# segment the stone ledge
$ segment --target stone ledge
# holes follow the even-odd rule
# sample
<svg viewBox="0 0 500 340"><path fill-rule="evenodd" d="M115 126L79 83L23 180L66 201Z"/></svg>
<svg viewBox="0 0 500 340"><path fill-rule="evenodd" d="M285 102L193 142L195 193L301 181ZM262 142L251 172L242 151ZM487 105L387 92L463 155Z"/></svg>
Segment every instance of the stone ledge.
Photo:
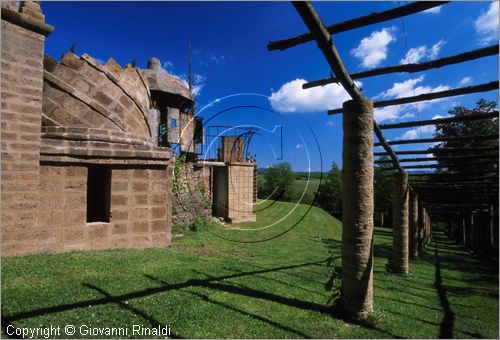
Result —
<svg viewBox="0 0 500 340"><path fill-rule="evenodd" d="M41 21L36 20L31 17L24 15L21 13L17 12L5 7L1 7L1 19L9 22L18 26L20 26L29 30L46 36L50 35L54 30L53 26Z"/></svg>
<svg viewBox="0 0 500 340"><path fill-rule="evenodd" d="M78 127L66 127L44 126L42 128L42 138L57 139L81 141L98 141L110 143L137 145L151 147L155 147L151 140L146 140L138 136L131 135L125 132L115 131L111 131L102 129Z"/></svg>

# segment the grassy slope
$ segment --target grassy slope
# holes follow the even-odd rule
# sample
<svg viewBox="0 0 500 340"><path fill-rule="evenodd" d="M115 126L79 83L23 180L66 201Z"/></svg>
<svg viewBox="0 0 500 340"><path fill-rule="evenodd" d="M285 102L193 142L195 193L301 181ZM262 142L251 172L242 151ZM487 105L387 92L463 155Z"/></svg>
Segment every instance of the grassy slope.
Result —
<svg viewBox="0 0 500 340"><path fill-rule="evenodd" d="M43 255L2 259L2 321L4 325L10 321L17 326L83 324L106 327L140 324L148 325L169 324L176 336L193 338L218 337L246 338L259 337L297 338L306 337L322 338L403 337L436 338L441 335L459 337L498 337L498 277L495 268L480 262L446 241L442 234L437 234L438 248L430 247L426 255L412 264L412 276L406 279L385 273L386 257L391 247L390 229L378 228L375 238L375 315L367 325L349 324L328 315L324 310L331 294L323 288L329 277L329 270L324 261L329 254L340 255L341 223L316 207L290 232L271 241L256 243L239 243L222 240L220 236L241 241L257 240L283 232L304 214L306 207L300 206L284 222L260 231L221 231L220 227L199 231L165 249L103 251L57 255ZM268 207L258 206L258 226L264 226L290 211L292 204L279 202ZM256 224L245 224L242 228L253 228Z"/></svg>

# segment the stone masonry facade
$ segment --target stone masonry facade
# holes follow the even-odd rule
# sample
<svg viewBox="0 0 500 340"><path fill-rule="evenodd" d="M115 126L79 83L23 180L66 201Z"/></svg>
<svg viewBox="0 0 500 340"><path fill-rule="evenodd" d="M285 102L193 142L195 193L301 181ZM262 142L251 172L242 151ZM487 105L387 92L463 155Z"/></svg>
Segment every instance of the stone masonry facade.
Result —
<svg viewBox="0 0 500 340"><path fill-rule="evenodd" d="M170 147L158 144L159 119L155 106L158 102L174 108L181 102L191 103L192 99L186 89L179 90L179 84L169 85L168 81L156 86L154 93L150 92L149 81L144 71L128 65L124 69L112 59L103 65L86 54L81 56L68 52L59 62L43 54L45 38L54 28L45 22L39 3L32 1L2 1L1 99L2 197L2 254L6 256L114 248L140 248L166 246L171 242L172 181L174 156Z"/></svg>

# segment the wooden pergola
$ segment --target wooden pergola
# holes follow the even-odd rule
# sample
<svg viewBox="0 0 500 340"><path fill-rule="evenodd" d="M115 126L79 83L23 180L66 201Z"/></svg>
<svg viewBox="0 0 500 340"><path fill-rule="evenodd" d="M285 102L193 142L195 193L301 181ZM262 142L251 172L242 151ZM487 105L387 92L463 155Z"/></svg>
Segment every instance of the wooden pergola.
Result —
<svg viewBox="0 0 500 340"><path fill-rule="evenodd" d="M347 315L364 318L373 312L372 240L373 236L373 156L388 156L389 160L376 160L375 164L391 163L392 167L385 167L394 178L393 199L393 269L396 273L409 274L409 258L417 256L429 243L431 235L431 219L448 221L451 233L464 243L477 247L489 237L491 243L493 228L492 215L495 208L498 215L498 166L488 169L493 164L498 164L498 134L454 137L438 137L387 141L383 134L383 130L467 122L498 118L498 111L484 112L472 115L380 125L373 119L373 108L413 103L467 94L498 90L499 84L498 80L476 85L394 99L373 102L367 99L355 85L354 80L400 72L412 73L444 67L498 54L499 44L425 62L390 66L349 74L344 65L335 46L332 35L424 11L448 3L443 1L419 1L385 11L374 13L331 25L326 27L310 2L291 2L307 27L309 32L290 38L268 43L268 51L283 50L314 40L331 68L331 77L307 82L302 87L306 89L338 82L352 98L341 107L328 110L328 114L343 114L343 153L342 186L343 214L341 303ZM394 151L391 146L395 145L471 141L471 147L428 148L420 150ZM439 169L448 167L442 164L428 164L434 161L451 161L468 169L472 167L478 170L455 171L447 173L437 172L415 173L406 171L412 169ZM478 213L486 211L489 215L489 226L482 229L478 222ZM496 146L474 146L474 141L497 140ZM400 156L433 154L433 158L425 157L400 158ZM381 146L384 152L373 152L373 147ZM374 144L372 131L379 141ZM424 164L402 165L402 163L420 163ZM486 165L486 169L477 168Z"/></svg>

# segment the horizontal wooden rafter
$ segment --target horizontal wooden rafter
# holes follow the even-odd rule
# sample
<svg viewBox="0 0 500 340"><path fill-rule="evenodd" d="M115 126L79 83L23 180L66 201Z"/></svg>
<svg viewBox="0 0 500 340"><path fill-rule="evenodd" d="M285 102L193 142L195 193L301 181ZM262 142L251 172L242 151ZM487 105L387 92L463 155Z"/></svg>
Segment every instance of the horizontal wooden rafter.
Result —
<svg viewBox="0 0 500 340"><path fill-rule="evenodd" d="M403 166L403 169L432 169L449 168L450 166L451 165L435 164L426 164L424 165L411 165ZM499 162L493 161L479 161L481 162L467 163L459 164L462 166L470 166L489 165L496 164ZM383 168L380 170L384 171L395 170L394 168Z"/></svg>
<svg viewBox="0 0 500 340"><path fill-rule="evenodd" d="M414 63L390 66L359 72L353 73L350 75L352 79L360 79L375 76L387 74L404 72L411 73L419 72L431 69L439 68L444 66L451 65L489 56L495 55L499 53L499 44L490 46L459 54L421 63ZM312 87L322 86L333 83L338 83L339 81L335 76L309 82L303 84L303 89L314 88Z"/></svg>
<svg viewBox="0 0 500 340"><path fill-rule="evenodd" d="M496 146L488 147L457 147L435 148L429 148L425 150L411 150L395 151L394 153L397 155L410 155L431 154L443 154L466 153L480 153L494 151L498 152L500 147ZM374 156L384 156L388 154L385 152L374 152Z"/></svg>
<svg viewBox="0 0 500 340"><path fill-rule="evenodd" d="M437 137L431 138L415 139L401 140L389 141L388 144L391 145L412 144L419 143L424 143L445 142L460 141L475 140L477 141L498 139L498 134L494 135L478 135L468 136L446 137ZM374 144L375 147L380 146L378 142Z"/></svg>
<svg viewBox="0 0 500 340"><path fill-rule="evenodd" d="M498 90L499 86L498 80L485 83L472 86L458 88L442 91L432 92L414 96L393 99L373 102L374 108L389 106L399 105L412 103L432 100L460 95ZM338 108L327 111L329 115L342 113L342 108Z"/></svg>
<svg viewBox="0 0 500 340"><path fill-rule="evenodd" d="M400 158L399 161L401 163L418 162L441 161L456 161L467 160L490 159L498 159L498 153L493 155L473 155L467 156L445 157L431 157L409 158ZM379 163L391 163L391 160L382 160L378 159L374 162Z"/></svg>
<svg viewBox="0 0 500 340"><path fill-rule="evenodd" d="M481 113L462 116L458 116L452 117L442 118L427 120L406 122L391 124L381 124L379 125L382 130L386 129L409 128L407 127L423 126L443 124L447 124L457 122L467 122L494 118L498 118L499 112L497 111L493 111L491 112L487 112Z"/></svg>
<svg viewBox="0 0 500 340"><path fill-rule="evenodd" d="M385 11L377 12L364 16L352 19L325 27L330 34L335 34L374 24L390 20L404 16L424 11L447 3L444 1L418 1L402 6ZM284 50L314 40L314 36L310 33L306 33L294 37L268 43L267 48L269 51L278 50Z"/></svg>

